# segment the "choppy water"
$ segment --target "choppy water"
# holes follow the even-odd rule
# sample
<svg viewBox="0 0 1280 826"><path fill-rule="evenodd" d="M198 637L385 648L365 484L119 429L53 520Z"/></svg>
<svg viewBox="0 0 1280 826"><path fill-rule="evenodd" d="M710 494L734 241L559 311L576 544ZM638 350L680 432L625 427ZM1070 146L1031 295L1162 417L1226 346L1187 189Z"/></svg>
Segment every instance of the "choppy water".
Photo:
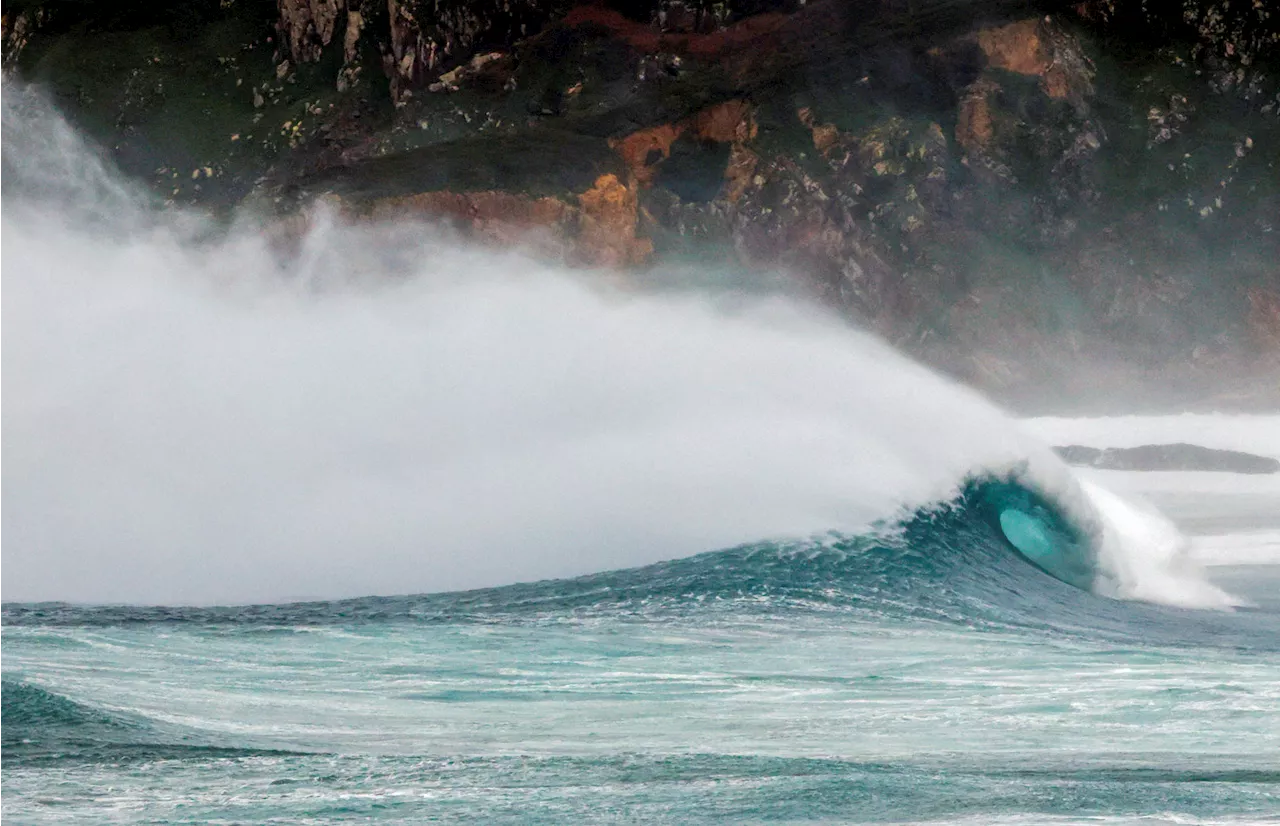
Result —
<svg viewBox="0 0 1280 826"><path fill-rule="evenodd" d="M50 604L5 606L4 815L16 822L510 822L905 821L1042 822L1053 818L1183 822L1262 821L1280 812L1280 615L1275 606L1226 612L1171 608L1099 597L1056 580L1027 563L1003 539L974 486L955 507L920 514L892 537L828 537L824 542L755 545L627 571L465 593L237 608L81 608Z"/></svg>
<svg viewBox="0 0 1280 826"><path fill-rule="evenodd" d="M230 229L150 204L113 175L38 98L6 86L4 102L4 398L3 816L13 823L622 822L1263 822L1280 813L1280 567L1272 552L1280 497L1273 480L1214 474L1073 474L1035 436L1103 445L1126 427L1154 433L1182 423L1015 422L982 400L790 298L615 288L514 255L469 249L434 228L318 223L285 255L244 215ZM1204 431L1244 449L1271 453L1277 418L1206 418Z"/></svg>

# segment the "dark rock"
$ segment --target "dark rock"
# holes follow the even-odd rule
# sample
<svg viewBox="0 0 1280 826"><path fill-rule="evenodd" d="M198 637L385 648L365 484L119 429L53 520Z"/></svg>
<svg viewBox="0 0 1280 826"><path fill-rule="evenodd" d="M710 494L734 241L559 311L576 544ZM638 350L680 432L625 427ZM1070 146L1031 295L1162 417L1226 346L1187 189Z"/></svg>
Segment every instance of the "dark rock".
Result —
<svg viewBox="0 0 1280 826"><path fill-rule="evenodd" d="M1234 405L1280 403L1280 72L1277 68L1280 14L1225 0L808 0L234 0L154 0L125 4L16 0L4 6L4 69L39 85L129 173L147 180L164 200L229 208L248 198L300 216L308 199L336 195L350 215L426 214L499 244L533 229L556 242L536 245L579 265L632 268L711 256L732 269L773 272L932 365L1023 407L1071 404L1090 397L1194 398Z"/></svg>
<svg viewBox="0 0 1280 826"><path fill-rule="evenodd" d="M1063 446L1054 448L1060 457L1070 464L1109 470L1151 471L1213 471L1255 474L1267 474L1280 472L1280 460L1232 450L1214 449L1183 443L1159 445L1148 445L1132 448L1096 448L1078 445Z"/></svg>

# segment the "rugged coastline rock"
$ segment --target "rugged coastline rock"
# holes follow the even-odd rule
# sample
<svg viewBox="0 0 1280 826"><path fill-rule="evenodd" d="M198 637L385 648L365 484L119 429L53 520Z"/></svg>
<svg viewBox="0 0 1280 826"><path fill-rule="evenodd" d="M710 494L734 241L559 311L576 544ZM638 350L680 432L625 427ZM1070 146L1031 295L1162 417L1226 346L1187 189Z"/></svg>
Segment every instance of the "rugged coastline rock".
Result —
<svg viewBox="0 0 1280 826"><path fill-rule="evenodd" d="M1078 445L1061 446L1053 448L1063 460L1073 465L1110 470L1150 471L1212 471L1251 474L1267 474L1280 472L1280 460L1239 451L1216 449L1184 443L1148 445L1131 448L1097 448Z"/></svg>
<svg viewBox="0 0 1280 826"><path fill-rule="evenodd" d="M287 215L319 197L334 200L349 215L371 219L407 214L443 220L484 242L526 245L579 266L623 268L642 281L650 270L704 260L729 261L741 269L788 273L792 283L935 366L1024 407L1137 387L1147 398L1201 396L1239 405L1280 400L1280 10L1203 0L1164 7L1135 0L1087 0L1083 3L788 0L434 0L185 0L114 7L30 0L5 4L5 73L42 86L59 106L161 199L225 210L248 200Z"/></svg>

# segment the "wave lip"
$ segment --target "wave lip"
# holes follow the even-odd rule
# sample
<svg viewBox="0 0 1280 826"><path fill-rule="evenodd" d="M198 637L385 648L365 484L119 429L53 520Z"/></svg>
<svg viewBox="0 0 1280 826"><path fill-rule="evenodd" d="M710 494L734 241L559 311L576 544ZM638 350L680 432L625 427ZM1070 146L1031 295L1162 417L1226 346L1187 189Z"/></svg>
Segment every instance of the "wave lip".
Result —
<svg viewBox="0 0 1280 826"><path fill-rule="evenodd" d="M1059 580L1106 597L1144 601L1188 608L1228 609L1248 604L1208 581L1202 566L1194 557L1189 541L1170 520L1153 508L1128 499L1092 481L1065 472L1036 472L1023 468L1004 479L993 477L980 487L982 504L1006 541L1027 560Z"/></svg>

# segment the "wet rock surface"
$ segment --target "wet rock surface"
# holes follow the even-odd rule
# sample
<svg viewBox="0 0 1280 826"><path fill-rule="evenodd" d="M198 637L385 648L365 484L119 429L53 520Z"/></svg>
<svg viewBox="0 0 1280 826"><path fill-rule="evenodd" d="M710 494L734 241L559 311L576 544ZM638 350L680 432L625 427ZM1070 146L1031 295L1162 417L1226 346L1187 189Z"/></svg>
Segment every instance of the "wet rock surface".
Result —
<svg viewBox="0 0 1280 826"><path fill-rule="evenodd" d="M1169 6L1128 0L969 3L885 0L613 0L604 3L563 0L276 0L183 0L116 7L65 2L10 2L3 13L6 73L39 85L129 173L148 181L160 199L224 210L246 202L270 215L296 214L321 197L355 218L375 220L405 214L442 220L485 243L521 244L579 266L625 269L639 282L666 268L711 262L743 274L772 273L927 362L1025 409L1114 396L1125 388L1147 400L1265 407L1280 397L1280 11L1202 0Z"/></svg>
<svg viewBox="0 0 1280 826"><path fill-rule="evenodd" d="M1109 470L1150 471L1212 471L1254 474L1267 474L1280 472L1280 460L1238 451L1215 449L1184 443L1148 445L1131 448L1097 448L1078 445L1054 447L1060 457L1070 464Z"/></svg>

